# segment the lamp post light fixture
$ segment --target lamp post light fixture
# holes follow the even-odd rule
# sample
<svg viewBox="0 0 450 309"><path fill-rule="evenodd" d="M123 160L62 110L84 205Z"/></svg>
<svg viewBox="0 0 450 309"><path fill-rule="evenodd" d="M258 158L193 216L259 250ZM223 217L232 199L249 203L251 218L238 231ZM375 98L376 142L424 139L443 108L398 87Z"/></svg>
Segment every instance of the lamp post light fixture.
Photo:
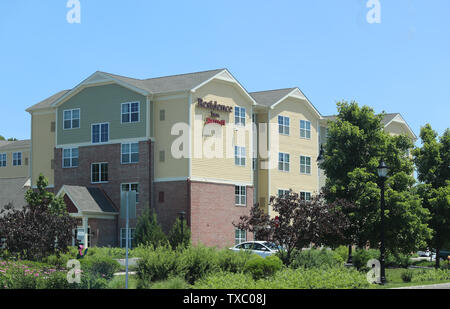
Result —
<svg viewBox="0 0 450 309"><path fill-rule="evenodd" d="M380 249L380 260L381 272L380 276L381 284L386 284L385 267L385 229L384 225L385 217L385 182L387 178L388 171L389 171L388 167L382 159L379 164L377 171L380 181L381 197L380 201L381 213L381 221L380 242L381 240Z"/></svg>

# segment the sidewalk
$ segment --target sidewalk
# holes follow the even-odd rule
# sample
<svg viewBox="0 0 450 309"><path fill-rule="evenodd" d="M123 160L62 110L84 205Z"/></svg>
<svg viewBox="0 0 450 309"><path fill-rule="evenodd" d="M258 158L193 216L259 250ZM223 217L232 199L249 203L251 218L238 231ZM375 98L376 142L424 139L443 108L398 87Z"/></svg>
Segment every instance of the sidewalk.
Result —
<svg viewBox="0 0 450 309"><path fill-rule="evenodd" d="M430 285L416 286L410 286L406 287L394 288L392 289L450 289L450 283L445 283L443 284Z"/></svg>

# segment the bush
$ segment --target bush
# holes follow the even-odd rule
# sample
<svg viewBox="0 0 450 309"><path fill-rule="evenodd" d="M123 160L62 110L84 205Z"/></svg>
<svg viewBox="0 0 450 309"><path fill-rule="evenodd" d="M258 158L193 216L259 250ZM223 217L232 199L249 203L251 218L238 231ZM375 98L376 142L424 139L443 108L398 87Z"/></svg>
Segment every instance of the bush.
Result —
<svg viewBox="0 0 450 309"><path fill-rule="evenodd" d="M225 249L218 252L217 260L218 266L221 271L234 273L243 272L245 268L246 263L255 255L249 251L241 251L235 252L228 249Z"/></svg>
<svg viewBox="0 0 450 309"><path fill-rule="evenodd" d="M359 270L364 272L370 270L367 266L368 261L372 259L374 259L379 260L380 256L379 250L373 249L366 250L364 249L357 249L353 255L353 265Z"/></svg>
<svg viewBox="0 0 450 309"><path fill-rule="evenodd" d="M408 270L401 273L401 278L403 282L411 282L413 277L413 272L410 270Z"/></svg>
<svg viewBox="0 0 450 309"><path fill-rule="evenodd" d="M168 240L173 249L175 249L179 247L186 248L190 245L191 239L191 232L189 228L186 223L186 220L181 221L178 217L171 229L168 236Z"/></svg>
<svg viewBox="0 0 450 309"><path fill-rule="evenodd" d="M345 263L348 259L348 250L349 252L348 246L340 246L333 251L338 254L342 259Z"/></svg>
<svg viewBox="0 0 450 309"><path fill-rule="evenodd" d="M297 252L294 256L290 267L295 269L300 268L312 268L333 267L343 265L344 261L341 255L333 251L324 249L321 250L311 249Z"/></svg>
<svg viewBox="0 0 450 309"><path fill-rule="evenodd" d="M256 283L253 278L251 274L237 273L221 272L217 272L219 273L214 273L196 282L193 288L196 289L256 289Z"/></svg>
<svg viewBox="0 0 450 309"><path fill-rule="evenodd" d="M413 282L436 281L441 281L450 280L450 270L438 269L430 269L428 270L423 270L416 272L413 278L412 279Z"/></svg>
<svg viewBox="0 0 450 309"><path fill-rule="evenodd" d="M246 263L244 272L251 274L254 279L257 280L268 277L272 276L283 267L283 262L278 257L274 256L269 256L265 258L258 256L254 256Z"/></svg>
<svg viewBox="0 0 450 309"><path fill-rule="evenodd" d="M151 285L151 289L189 289L190 285L183 279L185 278L176 277L175 278L171 278L165 281L163 281L157 282Z"/></svg>
<svg viewBox="0 0 450 309"><path fill-rule="evenodd" d="M138 220L135 233L135 245L143 245L157 247L161 246L165 246L168 242L167 236L164 233L160 225L157 220L157 216L155 212L151 212L147 209L145 212Z"/></svg>
<svg viewBox="0 0 450 309"><path fill-rule="evenodd" d="M392 253L388 252L387 251L385 263L386 261L386 266L399 267L404 268L408 268L411 264L412 263L410 259L412 257L409 255L398 253Z"/></svg>
<svg viewBox="0 0 450 309"><path fill-rule="evenodd" d="M180 266L179 270L180 274L184 274L186 280L189 284L193 284L199 279L208 274L219 270L217 259L217 254L216 249L212 248L208 248L202 245L195 247L189 247L183 250L180 257Z"/></svg>
<svg viewBox="0 0 450 309"><path fill-rule="evenodd" d="M85 258L80 260L81 266L81 270L82 268L84 274L89 274L96 278L100 278L111 279L115 273L120 269L120 265L118 262L111 258L103 256L88 256Z"/></svg>

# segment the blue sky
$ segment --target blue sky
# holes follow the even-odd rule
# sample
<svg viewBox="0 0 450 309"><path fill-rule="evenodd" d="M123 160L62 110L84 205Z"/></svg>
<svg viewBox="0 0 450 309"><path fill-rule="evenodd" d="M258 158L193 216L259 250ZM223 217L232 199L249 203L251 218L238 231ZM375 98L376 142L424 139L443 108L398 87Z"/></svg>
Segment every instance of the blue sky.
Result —
<svg viewBox="0 0 450 309"><path fill-rule="evenodd" d="M68 12L67 0L0 0L0 90L1 94L0 135L25 139L30 137L30 117L25 109L60 90L72 88L97 70L138 78L147 78L227 67L249 92L299 86L323 115L335 114L337 100L354 100L374 108L376 112L400 112L418 136L421 126L428 122L441 134L449 127L450 105L450 0L381 0L381 24L369 24L365 18L369 10L366 6L367 0L334 1L330 0L256 1L217 0L213 1L81 0L81 24L69 24L65 18Z"/></svg>

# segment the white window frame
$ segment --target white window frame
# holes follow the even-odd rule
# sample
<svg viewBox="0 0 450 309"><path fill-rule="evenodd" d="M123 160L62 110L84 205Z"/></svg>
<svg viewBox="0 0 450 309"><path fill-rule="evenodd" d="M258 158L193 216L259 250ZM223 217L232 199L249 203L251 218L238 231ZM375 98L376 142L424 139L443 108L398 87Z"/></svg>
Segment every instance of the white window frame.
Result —
<svg viewBox="0 0 450 309"><path fill-rule="evenodd" d="M311 122L307 120L300 120L300 138L305 139L311 140ZM302 128L302 123L304 123L304 128ZM304 136L302 136L302 132L304 132ZM309 129L307 128L308 126L309 123ZM309 137L308 135L309 133Z"/></svg>
<svg viewBox="0 0 450 309"><path fill-rule="evenodd" d="M239 185L235 185L235 205L238 206L247 206L247 187L245 186ZM238 195L236 191L240 191ZM245 194L242 194L243 193Z"/></svg>
<svg viewBox="0 0 450 309"><path fill-rule="evenodd" d="M7 153L0 153L0 168L5 167L7 167Z"/></svg>
<svg viewBox="0 0 450 309"><path fill-rule="evenodd" d="M77 109L73 109L63 110L63 130L68 130L79 129L81 126L81 109L79 108L75 108ZM74 118L73 116L73 112L76 111L78 111L79 116L78 118ZM66 119L65 116L66 112L70 112L70 119ZM70 127L68 128L65 127L65 123L66 121L70 121ZM75 127L73 126L74 120L78 120L78 127Z"/></svg>
<svg viewBox="0 0 450 309"><path fill-rule="evenodd" d="M279 152L278 161L278 170L284 172L290 172L290 154L288 153ZM280 168L280 164L283 164L283 168L281 170ZM280 155L284 156L282 157L283 161L280 160ZM288 168L287 170L285 169L286 165L287 163ZM286 158L288 159L286 163Z"/></svg>
<svg viewBox="0 0 450 309"><path fill-rule="evenodd" d="M62 151L62 168L75 168L79 166L79 148L63 148ZM69 166L65 166L64 161L65 159L68 159L70 161L70 165ZM64 157L66 149L70 151L70 156L67 158L65 156ZM76 165L72 164L74 159L78 159L78 164ZM73 153L74 150L77 150L78 154L77 156L74 156Z"/></svg>
<svg viewBox="0 0 450 309"><path fill-rule="evenodd" d="M311 192L307 191L301 191L300 194L300 199L306 201L311 201L312 196ZM302 199L302 194L305 194L305 199ZM309 200L307 197L308 193L309 195Z"/></svg>
<svg viewBox="0 0 450 309"><path fill-rule="evenodd" d="M126 228L120 228L120 246L121 248L125 248L126 246ZM135 233L136 229L134 228L130 228L127 230L131 231L129 233L129 248L132 248L133 240L135 236Z"/></svg>
<svg viewBox="0 0 450 309"><path fill-rule="evenodd" d="M121 124L138 123L140 122L140 102L138 101L134 101L136 102L129 102L121 103ZM138 106L137 115L138 113L138 120L136 121L132 121L131 116L131 115L136 113L137 112L132 112L131 109L132 104L137 104ZM125 113L123 111L123 106L125 105L129 105L129 112ZM123 115L126 115L124 114L129 114L129 121L124 122L123 119Z"/></svg>
<svg viewBox="0 0 450 309"><path fill-rule="evenodd" d="M300 156L300 174L305 175L311 175L312 173L312 160L310 156ZM305 164L302 164L302 158L305 158ZM309 157L309 165L306 163L306 159L308 159ZM308 165L309 167L309 173L306 173ZM302 172L302 167L306 168L304 172Z"/></svg>
<svg viewBox="0 0 450 309"><path fill-rule="evenodd" d="M91 183L93 184L97 184L108 183L109 181L109 166L108 162L94 162L96 163L91 163ZM99 165L99 174L98 176L99 180L98 182L94 182L93 179L93 166L95 165ZM106 164L107 168L107 179L106 181L102 181L101 178L101 166L103 165Z"/></svg>
<svg viewBox="0 0 450 309"><path fill-rule="evenodd" d="M282 189L278 189L277 194L279 199L281 197L280 195L280 191L283 191L283 195L287 195L290 194L290 190Z"/></svg>
<svg viewBox="0 0 450 309"><path fill-rule="evenodd" d="M105 122L103 123L95 123L91 124L91 143L96 145L101 144L105 144L109 142L110 138L110 124L109 122ZM102 125L108 125L108 138L106 141L102 141ZM99 126L99 142L94 142L94 134L93 130L94 126Z"/></svg>
<svg viewBox="0 0 450 309"><path fill-rule="evenodd" d="M245 107L241 107L237 106L239 107L235 107L234 115L235 121L235 125L237 126L241 126L245 127L246 123L246 109ZM243 113L244 116L242 116L242 111Z"/></svg>
<svg viewBox="0 0 450 309"><path fill-rule="evenodd" d="M246 147L236 146L235 147L235 166L245 167L246 165Z"/></svg>
<svg viewBox="0 0 450 309"><path fill-rule="evenodd" d="M23 165L22 163L23 153L21 152L13 152L12 155L12 165L13 167L17 166L21 166ZM17 159L15 159L15 157L17 154ZM17 164L14 162L17 161Z"/></svg>
<svg viewBox="0 0 450 309"><path fill-rule="evenodd" d="M279 134L289 136L290 134L290 118L286 116L283 116L279 115L278 118ZM281 124L280 122L281 120Z"/></svg>
<svg viewBox="0 0 450 309"><path fill-rule="evenodd" d="M139 163L139 143L135 142L137 143L122 143L121 146L121 164L135 164ZM129 152L124 154L123 149L124 151L123 147L124 145L128 145L129 149ZM132 156L133 154L137 154L138 156L138 158L136 162L132 161ZM137 145L138 149L137 152L133 152L132 149L132 145ZM125 162L123 161L123 157L124 155L128 155L129 162Z"/></svg>
<svg viewBox="0 0 450 309"><path fill-rule="evenodd" d="M132 187L130 186L135 185L137 186L136 195L136 204L140 203L139 202L139 183L121 183L120 188L120 192L130 192L132 188ZM128 190L126 191L123 190L123 186L128 186Z"/></svg>
<svg viewBox="0 0 450 309"><path fill-rule="evenodd" d="M235 245L243 244L241 243L247 242L247 232L246 230L236 229L235 228ZM236 235L238 233L240 234ZM244 234L244 238L243 236Z"/></svg>

